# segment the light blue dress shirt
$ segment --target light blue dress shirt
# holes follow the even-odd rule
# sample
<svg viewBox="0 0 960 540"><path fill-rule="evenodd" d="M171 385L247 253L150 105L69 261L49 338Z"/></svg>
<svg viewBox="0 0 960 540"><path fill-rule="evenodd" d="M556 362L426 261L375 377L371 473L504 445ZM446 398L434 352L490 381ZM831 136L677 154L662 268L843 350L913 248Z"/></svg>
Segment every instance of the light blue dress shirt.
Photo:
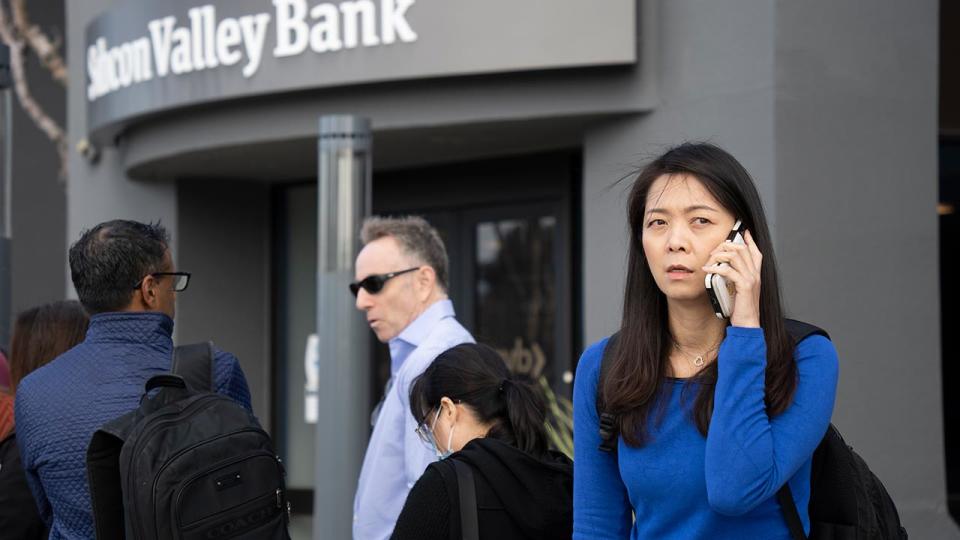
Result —
<svg viewBox="0 0 960 540"><path fill-rule="evenodd" d="M409 393L413 380L423 372L439 354L459 344L474 342L473 336L456 320L452 301L442 300L432 305L390 342L392 384L384 398L364 459L354 503L353 535L356 540L384 540L390 537L409 491L430 463L436 460L435 455L415 434L416 422L409 409Z"/></svg>

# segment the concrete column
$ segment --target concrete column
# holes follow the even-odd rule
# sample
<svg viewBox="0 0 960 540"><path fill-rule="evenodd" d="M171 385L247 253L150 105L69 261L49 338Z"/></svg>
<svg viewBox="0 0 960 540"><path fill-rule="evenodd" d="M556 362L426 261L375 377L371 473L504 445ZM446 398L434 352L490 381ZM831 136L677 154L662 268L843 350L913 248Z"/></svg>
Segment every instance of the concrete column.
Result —
<svg viewBox="0 0 960 540"><path fill-rule="evenodd" d="M356 309L348 287L354 276L353 265L360 247L359 232L362 221L371 211L372 140L369 120L351 116L324 116L320 118L318 187L317 334L319 338L319 382L315 472L314 539L339 539L352 537L353 498L370 430L369 419L369 339L364 319Z"/></svg>

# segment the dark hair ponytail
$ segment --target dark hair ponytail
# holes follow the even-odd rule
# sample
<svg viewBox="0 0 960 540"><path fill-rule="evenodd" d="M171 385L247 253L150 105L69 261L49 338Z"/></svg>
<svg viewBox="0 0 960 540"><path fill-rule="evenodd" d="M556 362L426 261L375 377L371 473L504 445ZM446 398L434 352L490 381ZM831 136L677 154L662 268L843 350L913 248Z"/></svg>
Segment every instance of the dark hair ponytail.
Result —
<svg viewBox="0 0 960 540"><path fill-rule="evenodd" d="M418 423L424 421L428 414L438 406L442 397L448 397L469 407L481 423L492 425L486 437L500 440L536 457L544 455L548 448L545 424L546 415L544 401L538 390L529 382L512 375L503 360L495 350L483 344L461 344L440 354L426 370L412 384L410 398L410 410Z"/></svg>

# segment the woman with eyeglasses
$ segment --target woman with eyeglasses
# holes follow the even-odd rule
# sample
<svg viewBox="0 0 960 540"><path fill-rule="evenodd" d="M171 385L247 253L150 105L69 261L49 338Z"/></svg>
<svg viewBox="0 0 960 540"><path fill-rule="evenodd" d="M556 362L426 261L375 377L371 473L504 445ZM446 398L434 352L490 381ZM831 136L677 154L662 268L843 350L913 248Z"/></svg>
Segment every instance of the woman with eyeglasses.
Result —
<svg viewBox="0 0 960 540"><path fill-rule="evenodd" d="M496 351L482 344L462 344L440 354L411 387L410 408L418 423L417 434L437 455L439 461L430 465L410 492L392 535L393 540L466 538L460 501L457 466L467 465L474 479L475 487L475 512L479 539L521 539L570 538L572 530L572 463L564 454L548 450L544 402L538 391L528 383L512 376L503 360Z"/></svg>

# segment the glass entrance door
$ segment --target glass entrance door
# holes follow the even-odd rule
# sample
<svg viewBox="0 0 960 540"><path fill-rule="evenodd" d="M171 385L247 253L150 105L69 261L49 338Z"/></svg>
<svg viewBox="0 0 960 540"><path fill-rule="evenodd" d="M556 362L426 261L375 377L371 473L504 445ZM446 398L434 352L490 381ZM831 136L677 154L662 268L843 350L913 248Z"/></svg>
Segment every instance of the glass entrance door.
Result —
<svg viewBox="0 0 960 540"><path fill-rule="evenodd" d="M450 262L450 292L459 320L478 340L497 349L515 372L537 379L543 376L555 392L569 397L578 328L574 328L574 289L578 243L573 234L579 177L579 161L576 154L566 153L448 166L374 176L374 213L395 215L410 214L421 215L437 228L446 245ZM377 388L381 390L389 374L389 356L383 345L376 347ZM413 182L421 187L413 191L404 188Z"/></svg>

